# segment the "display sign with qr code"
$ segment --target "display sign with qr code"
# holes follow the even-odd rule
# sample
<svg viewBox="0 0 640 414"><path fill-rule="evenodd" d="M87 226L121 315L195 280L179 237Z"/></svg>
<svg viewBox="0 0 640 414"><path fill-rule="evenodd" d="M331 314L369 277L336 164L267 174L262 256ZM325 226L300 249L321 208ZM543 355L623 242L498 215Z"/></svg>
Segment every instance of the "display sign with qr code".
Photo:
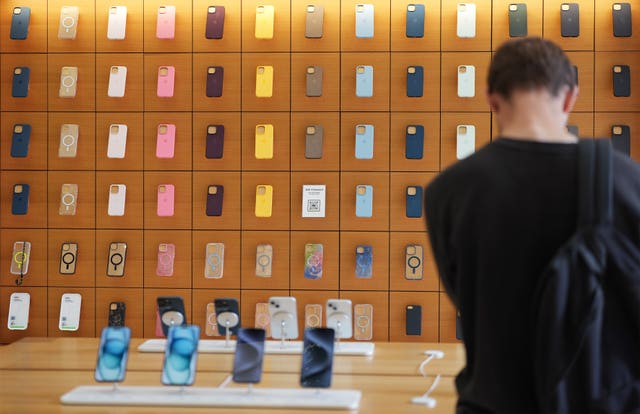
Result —
<svg viewBox="0 0 640 414"><path fill-rule="evenodd" d="M325 205L326 185L303 185L302 208L302 218L325 218Z"/></svg>

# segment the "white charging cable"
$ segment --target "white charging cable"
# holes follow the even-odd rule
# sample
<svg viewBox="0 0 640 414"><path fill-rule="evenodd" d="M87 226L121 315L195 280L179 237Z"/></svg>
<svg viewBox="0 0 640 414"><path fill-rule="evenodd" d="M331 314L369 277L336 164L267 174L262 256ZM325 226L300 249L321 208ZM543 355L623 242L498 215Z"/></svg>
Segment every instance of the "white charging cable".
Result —
<svg viewBox="0 0 640 414"><path fill-rule="evenodd" d="M417 397L413 397L410 401L414 404L419 404L424 405L429 408L435 408L437 403L436 399L430 396L437 386L440 380L441 376L440 374L437 374L428 390L422 395ZM422 376L427 377L427 375L424 370L426 365L434 359L442 359L444 356L444 352L437 350L428 350L423 353L428 356L423 360L419 366L418 370Z"/></svg>
<svg viewBox="0 0 640 414"><path fill-rule="evenodd" d="M233 375L228 375L218 386L218 388L225 388L231 381L233 377L231 376Z"/></svg>

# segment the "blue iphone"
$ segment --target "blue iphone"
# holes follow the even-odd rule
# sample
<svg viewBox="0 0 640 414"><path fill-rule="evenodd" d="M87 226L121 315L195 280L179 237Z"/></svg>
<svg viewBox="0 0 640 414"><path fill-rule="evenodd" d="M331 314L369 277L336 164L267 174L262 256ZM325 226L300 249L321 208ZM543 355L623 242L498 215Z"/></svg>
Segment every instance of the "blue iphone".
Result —
<svg viewBox="0 0 640 414"><path fill-rule="evenodd" d="M15 124L13 128L11 149L10 153L11 157L18 158L23 158L27 157L29 148L31 129L31 125L27 124Z"/></svg>
<svg viewBox="0 0 640 414"><path fill-rule="evenodd" d="M407 97L423 97L424 72L423 66L409 66L407 69L406 93Z"/></svg>
<svg viewBox="0 0 640 414"><path fill-rule="evenodd" d="M26 215L28 210L30 187L28 184L15 184L13 188L12 203L12 215Z"/></svg>
<svg viewBox="0 0 640 414"><path fill-rule="evenodd" d="M122 326L118 327L110 326L102 330L95 373L95 380L98 382L122 382L125 377L131 333L130 328Z"/></svg>
<svg viewBox="0 0 640 414"><path fill-rule="evenodd" d="M418 218L422 217L422 187L418 186L408 186L406 192L406 216L409 218Z"/></svg>
<svg viewBox="0 0 640 414"><path fill-rule="evenodd" d="M358 65L356 68L356 97L365 97L369 98L373 96L373 66L367 65Z"/></svg>
<svg viewBox="0 0 640 414"><path fill-rule="evenodd" d="M22 6L14 7L12 17L10 32L10 39L17 40L23 40L27 39L30 20L30 14L31 10L30 7Z"/></svg>
<svg viewBox="0 0 640 414"><path fill-rule="evenodd" d="M334 350L335 331L330 328L307 328L304 333L302 360L300 383L301 387L328 388L331 384L333 356Z"/></svg>
<svg viewBox="0 0 640 414"><path fill-rule="evenodd" d="M373 186L369 185L356 185L356 217L368 218L372 217L373 206Z"/></svg>
<svg viewBox="0 0 640 414"><path fill-rule="evenodd" d="M422 4L410 4L407 6L406 21L406 37L411 38L423 38L424 36L425 10L425 6Z"/></svg>
<svg viewBox="0 0 640 414"><path fill-rule="evenodd" d="M12 91L12 97L17 97L22 98L27 97L29 87L30 71L30 67L16 67L13 72Z"/></svg>
<svg viewBox="0 0 640 414"><path fill-rule="evenodd" d="M195 325L176 325L169 328L162 373L162 383L165 385L179 385L181 386L192 385L195 379L197 356L197 352L200 330L199 326Z"/></svg>
<svg viewBox="0 0 640 414"><path fill-rule="evenodd" d="M423 159L424 143L424 125L409 125L406 129L406 140L405 151L407 159Z"/></svg>
<svg viewBox="0 0 640 414"><path fill-rule="evenodd" d="M356 4L356 22L355 24L356 38L374 38L374 4Z"/></svg>
<svg viewBox="0 0 640 414"><path fill-rule="evenodd" d="M372 263L373 259L372 250L373 250L371 245L357 245L356 248L356 265L355 276L358 278L372 278Z"/></svg>
<svg viewBox="0 0 640 414"><path fill-rule="evenodd" d="M233 370L233 381L239 383L259 383L261 378L264 351L265 337L265 329L241 328L238 331L236 348L235 350Z"/></svg>
<svg viewBox="0 0 640 414"><path fill-rule="evenodd" d="M374 126L367 124L360 124L356 125L355 154L355 159L373 159L374 147Z"/></svg>

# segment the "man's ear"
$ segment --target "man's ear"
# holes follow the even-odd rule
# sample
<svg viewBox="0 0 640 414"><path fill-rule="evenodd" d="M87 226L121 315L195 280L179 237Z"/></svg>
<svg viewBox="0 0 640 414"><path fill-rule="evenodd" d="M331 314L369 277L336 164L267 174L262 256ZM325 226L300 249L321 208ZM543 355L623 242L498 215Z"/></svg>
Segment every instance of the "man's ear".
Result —
<svg viewBox="0 0 640 414"><path fill-rule="evenodd" d="M498 112L499 108L499 100L496 95L497 94L490 93L488 89L485 92L486 100L489 106L491 111L496 112Z"/></svg>
<svg viewBox="0 0 640 414"><path fill-rule="evenodd" d="M578 96L579 90L577 84L574 88L566 90L564 99L563 104L563 112L568 113L566 114L570 113L573 109L576 102Z"/></svg>

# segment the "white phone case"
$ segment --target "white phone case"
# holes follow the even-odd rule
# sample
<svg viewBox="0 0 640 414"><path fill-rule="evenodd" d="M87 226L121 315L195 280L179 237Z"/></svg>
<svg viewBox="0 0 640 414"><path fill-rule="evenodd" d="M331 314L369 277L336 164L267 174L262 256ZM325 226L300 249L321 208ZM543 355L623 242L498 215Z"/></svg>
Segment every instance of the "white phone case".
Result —
<svg viewBox="0 0 640 414"><path fill-rule="evenodd" d="M74 293L66 293L62 295L61 300L59 323L59 330L64 331L77 331L79 327L81 306L82 298L80 294Z"/></svg>
<svg viewBox="0 0 640 414"><path fill-rule="evenodd" d="M458 88L457 93L459 98L471 98L475 97L475 67L472 65L459 65L458 68Z"/></svg>
<svg viewBox="0 0 640 414"><path fill-rule="evenodd" d="M268 302L269 304L269 309L271 333L273 339L296 339L298 336L298 329L297 314L296 299L293 297L270 297Z"/></svg>
<svg viewBox="0 0 640 414"><path fill-rule="evenodd" d="M111 66L110 71L108 87L108 97L124 97L126 88L127 68L126 66Z"/></svg>
<svg viewBox="0 0 640 414"><path fill-rule="evenodd" d="M458 125L457 130L456 155L458 160L460 160L467 157L475 152L475 125Z"/></svg>
<svg viewBox="0 0 640 414"><path fill-rule="evenodd" d="M107 158L117 158L121 159L125 157L128 127L124 124L111 124L109 128L109 135L107 153Z"/></svg>
<svg viewBox="0 0 640 414"><path fill-rule="evenodd" d="M107 31L107 38L110 40L121 40L125 39L126 35L127 6L111 6L109 9L109 13Z"/></svg>
<svg viewBox="0 0 640 414"><path fill-rule="evenodd" d="M476 5L473 3L458 3L457 8L457 36L460 38L472 38L476 36Z"/></svg>
<svg viewBox="0 0 640 414"><path fill-rule="evenodd" d="M9 330L25 330L28 329L30 301L30 293L25 293L15 292L11 294L9 308L7 326Z"/></svg>
<svg viewBox="0 0 640 414"><path fill-rule="evenodd" d="M126 190L126 185L122 184L111 184L109 189L108 212L108 216L124 216L125 212Z"/></svg>
<svg viewBox="0 0 640 414"><path fill-rule="evenodd" d="M326 304L326 326L335 330L336 333L335 337L347 339L352 337L353 333L352 332L352 304L351 300L345 299L329 299Z"/></svg>

